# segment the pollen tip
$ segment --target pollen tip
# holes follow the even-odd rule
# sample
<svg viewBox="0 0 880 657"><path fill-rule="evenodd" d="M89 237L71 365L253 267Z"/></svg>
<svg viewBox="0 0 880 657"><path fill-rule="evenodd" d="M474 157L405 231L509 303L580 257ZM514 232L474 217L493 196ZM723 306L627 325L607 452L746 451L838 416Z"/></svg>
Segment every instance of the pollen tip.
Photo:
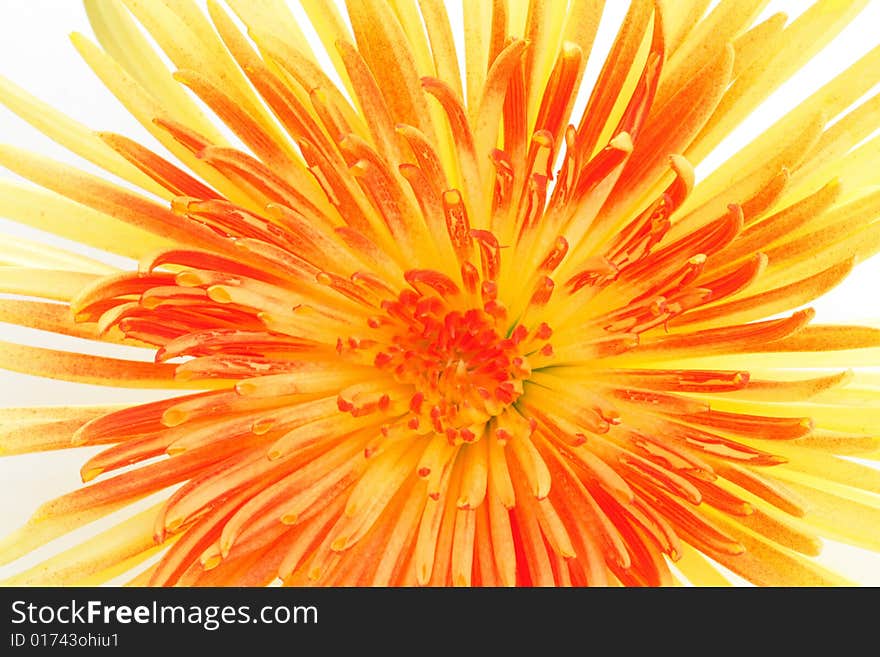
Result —
<svg viewBox="0 0 880 657"><path fill-rule="evenodd" d="M187 413L180 410L171 408L164 411L161 418L161 423L165 426L170 428L182 424L187 418Z"/></svg>
<svg viewBox="0 0 880 657"><path fill-rule="evenodd" d="M295 525L299 518L299 514L291 512L292 513L286 513L282 515L280 519L283 524L288 525Z"/></svg>
<svg viewBox="0 0 880 657"><path fill-rule="evenodd" d="M174 517L174 518L166 520L165 524L165 528L167 532L174 533L183 525L184 521L183 517Z"/></svg>
<svg viewBox="0 0 880 657"><path fill-rule="evenodd" d="M72 301L70 310L73 318L76 323L81 323L89 321L89 317L88 313L80 311L83 310L74 306Z"/></svg>
<svg viewBox="0 0 880 657"><path fill-rule="evenodd" d="M254 394L258 388L253 382L245 381L239 381L235 383L234 388L235 392L242 396L246 396Z"/></svg>
<svg viewBox="0 0 880 657"><path fill-rule="evenodd" d="M225 286L217 285L212 285L207 288L207 293L209 298L214 301L221 304L227 304L232 301L232 297L229 291Z"/></svg>
<svg viewBox="0 0 880 657"><path fill-rule="evenodd" d="M263 435L267 433L275 423L273 419L260 419L253 422L251 426L251 432L255 435Z"/></svg>
<svg viewBox="0 0 880 657"><path fill-rule="evenodd" d="M424 563L418 565L417 572L417 583L421 586L427 585L430 579L431 571L431 565Z"/></svg>
<svg viewBox="0 0 880 657"><path fill-rule="evenodd" d="M509 431L503 428L498 428L495 432L496 437L498 441L502 446L508 443L512 436Z"/></svg>
<svg viewBox="0 0 880 657"><path fill-rule="evenodd" d="M462 197L460 193L457 189L450 189L443 192L443 200L445 204L452 205L456 205L461 202Z"/></svg>
<svg viewBox="0 0 880 657"><path fill-rule="evenodd" d="M362 177L366 175L370 167L369 163L365 160L361 159L353 163L349 168L351 174L356 177Z"/></svg>
<svg viewBox="0 0 880 657"><path fill-rule="evenodd" d="M179 366L175 368L174 375L174 380L184 382L191 381L197 378L197 376L195 372L187 368L187 363L184 363Z"/></svg>
<svg viewBox="0 0 880 657"><path fill-rule="evenodd" d="M231 550L235 540L233 536L221 535L219 546L220 554L223 559L227 558Z"/></svg>
<svg viewBox="0 0 880 657"><path fill-rule="evenodd" d="M264 205L264 210L271 216L275 218L282 218L285 213L285 208L277 203L269 202Z"/></svg>
<svg viewBox="0 0 880 657"><path fill-rule="evenodd" d="M567 56L574 56L578 54L582 53L582 48L576 43L568 40L564 40L562 44L562 49L563 53Z"/></svg>
<svg viewBox="0 0 880 657"><path fill-rule="evenodd" d="M816 314L816 310L812 307L808 307L797 313L805 319L807 323L813 320Z"/></svg>
<svg viewBox="0 0 880 657"><path fill-rule="evenodd" d="M82 469L81 474L81 480L86 483L94 479L104 472L104 468L97 467L95 468Z"/></svg>
<svg viewBox="0 0 880 657"><path fill-rule="evenodd" d="M626 132L621 132L609 141L609 146L617 150L628 153L633 152L634 145L630 134Z"/></svg>
<svg viewBox="0 0 880 657"><path fill-rule="evenodd" d="M154 310L159 307L162 303L162 299L152 296L147 296L146 294L141 296L140 302L141 307L147 310ZM106 332L110 328L108 327L104 328L102 332Z"/></svg>
<svg viewBox="0 0 880 657"><path fill-rule="evenodd" d="M222 561L221 555L216 554L210 554L212 555L200 557L200 560L203 570L208 571L213 569L217 567Z"/></svg>
<svg viewBox="0 0 880 657"><path fill-rule="evenodd" d="M175 283L182 287L196 287L200 285L202 281L194 272L188 271L183 271L175 275Z"/></svg>

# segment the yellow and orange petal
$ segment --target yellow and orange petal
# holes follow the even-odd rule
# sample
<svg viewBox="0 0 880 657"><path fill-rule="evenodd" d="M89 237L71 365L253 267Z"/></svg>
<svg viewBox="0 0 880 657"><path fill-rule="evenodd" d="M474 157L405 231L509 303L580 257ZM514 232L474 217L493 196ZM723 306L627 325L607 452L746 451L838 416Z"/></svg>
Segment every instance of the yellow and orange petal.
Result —
<svg viewBox="0 0 880 657"><path fill-rule="evenodd" d="M85 485L42 505L27 524L0 543L0 558L7 563L110 513L137 510L93 537L5 580L13 584L97 583L124 575L132 585L630 585L719 584L742 578L758 585L837 585L850 583L815 560L825 538L880 552L880 479L877 441L880 328L817 324L809 305L880 248L880 200L874 186L876 96L850 111L875 84L876 47L706 176L695 172L725 136L859 14L866 2L819 0L794 19L763 15L764 2L631 2L594 86L584 78L605 2L544 0L480 2L464 24L460 62L447 5L434 1L347 0L338 7L300 3L318 39L308 40L286 2L101 1L84 1L97 41L75 34L72 41L87 64L157 142L148 146L113 132L94 131L51 109L11 82L0 81L0 101L60 144L127 183L119 183L11 146L0 148L0 164L44 189L0 183L0 207L14 220L133 260L120 269L55 247L16 240L0 246L0 321L148 352L149 360L2 342L0 367L66 381L162 391L160 399L142 404L1 409L0 452L10 455L83 446L97 447L79 471Z"/></svg>

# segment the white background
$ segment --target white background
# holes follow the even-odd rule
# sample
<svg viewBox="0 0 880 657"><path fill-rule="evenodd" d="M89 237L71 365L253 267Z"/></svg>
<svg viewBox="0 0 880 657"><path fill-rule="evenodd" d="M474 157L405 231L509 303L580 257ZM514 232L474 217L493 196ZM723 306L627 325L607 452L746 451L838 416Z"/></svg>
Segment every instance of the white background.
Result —
<svg viewBox="0 0 880 657"><path fill-rule="evenodd" d="M123 109L80 59L67 38L71 31L92 35L82 7L76 0L0 0L0 73L91 128L123 133L154 147L156 142ZM877 43L877 28L880 24L880 0L872 0L860 17L804 70L778 91L709 160L708 167L722 159L731 147L742 145L754 134ZM39 503L79 486L78 466L92 452L86 449L0 459L0 537L24 521ZM56 382L0 371L0 406L142 401L163 395L159 393L109 389ZM863 263L845 283L812 305L818 312L818 321L831 322L871 321L880 319L875 291L880 283L880 258ZM87 171L96 171L89 163L78 160L0 106L0 142L23 146L57 159L73 162ZM820 560L865 584L880 585L880 557L829 542ZM625 2L611 0L586 80L595 79L602 59L597 55L606 50ZM46 345L49 336L0 324L0 339ZM793 16L807 8L807 1L771 1L764 16L782 10ZM0 219L0 231L37 239L47 236ZM85 348L82 341L51 338L58 344L75 349ZM460 21L460 3L450 2L450 15ZM121 260L86 250L115 264L124 264ZM1 169L0 176L12 176ZM1 577L9 568L0 568Z"/></svg>

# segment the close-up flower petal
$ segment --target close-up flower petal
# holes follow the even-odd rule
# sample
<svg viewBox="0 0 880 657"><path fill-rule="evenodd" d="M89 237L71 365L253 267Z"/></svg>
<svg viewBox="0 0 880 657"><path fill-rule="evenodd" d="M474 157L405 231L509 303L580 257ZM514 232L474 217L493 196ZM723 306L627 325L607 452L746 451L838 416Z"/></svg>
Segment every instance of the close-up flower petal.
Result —
<svg viewBox="0 0 880 657"><path fill-rule="evenodd" d="M766 0L447 0L263 0L87 0L64 11L76 17L69 41L2 60L0 158L0 366L8 396L0 405L0 478L8 510L0 521L0 583L10 586L130 585L135 586L847 586L880 582L880 315L870 289L880 283L880 94L880 43L869 27L880 15L880 2L841 0L779 3ZM76 92L96 109L57 106L42 97L24 62L59 52L55 85L60 86L63 57L91 72L91 85ZM0 7L6 31L35 20L15 2ZM794 83L816 69L809 91L780 106ZM844 48L855 33L868 39L857 53ZM18 139L27 129L44 141Z"/></svg>

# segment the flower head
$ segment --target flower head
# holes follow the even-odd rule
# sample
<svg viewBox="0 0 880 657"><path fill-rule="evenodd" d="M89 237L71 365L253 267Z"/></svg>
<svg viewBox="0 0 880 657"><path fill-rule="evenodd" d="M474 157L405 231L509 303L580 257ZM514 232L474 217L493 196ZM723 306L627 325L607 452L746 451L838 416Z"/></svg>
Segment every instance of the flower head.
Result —
<svg viewBox="0 0 880 657"><path fill-rule="evenodd" d="M586 104L575 111L604 2L475 2L464 24L462 68L443 1L349 0L343 7L302 0L321 47L313 51L285 2L208 2L206 14L192 0L86 2L98 44L74 34L74 46L104 83L153 136L164 153L118 134L92 131L44 106L8 81L0 81L0 100L59 142L128 183L124 186L10 146L0 150L0 164L50 191L2 183L0 205L13 218L136 260L122 271L47 246L18 267L13 244L0 250L12 265L0 270L0 320L144 350L151 360L133 360L9 344L0 349L0 366L49 377L113 386L176 389L178 393L142 405L5 408L0 448L7 453L103 445L81 468L84 486L46 504L0 547L2 559L14 559L73 529L159 492L158 501L84 543L8 580L17 583L104 581L132 567L132 583L156 585L490 585L717 584L731 571L757 584L841 584L843 580L814 561L824 536L880 551L880 472L842 456L877 457L877 384L857 366L877 365L878 328L818 325L804 305L831 288L880 246L873 142L855 148L876 126L877 96L849 111L874 83L880 49L873 50L705 177L693 169L767 96L855 17L865 3L818 1L792 22L780 14L756 23L763 2L632 2ZM171 73L143 35L142 26L172 63ZM326 53L336 72L318 64Z"/></svg>

